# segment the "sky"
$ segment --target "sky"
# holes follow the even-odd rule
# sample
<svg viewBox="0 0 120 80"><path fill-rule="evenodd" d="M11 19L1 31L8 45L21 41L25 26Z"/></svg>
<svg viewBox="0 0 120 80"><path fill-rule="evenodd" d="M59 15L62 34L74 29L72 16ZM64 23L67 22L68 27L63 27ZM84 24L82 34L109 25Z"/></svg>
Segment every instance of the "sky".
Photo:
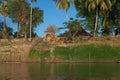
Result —
<svg viewBox="0 0 120 80"><path fill-rule="evenodd" d="M35 28L35 32L36 32L38 36L43 37L44 37L44 32L48 26L48 25L53 24L57 26L58 27L64 27L63 22L67 21L66 20L66 14L65 10L60 10L56 7L55 3L51 0L37 0L37 2L31 5L34 7L37 7L41 9L41 11L42 9L44 13L43 17L43 21L44 21L42 24L38 25L36 29ZM71 18L71 17L75 18L76 14L76 11L74 7L72 6L74 5L71 5L69 10L68 13L68 17ZM11 21L8 17L7 20L7 25L10 26L14 26L14 31L18 30L17 29L17 24L11 22ZM65 30L61 30L58 34L65 32L63 31ZM2 17L3 16L0 16L0 20ZM31 0L27 0L29 1Z"/></svg>
<svg viewBox="0 0 120 80"><path fill-rule="evenodd" d="M65 10L60 10L56 7L55 3L51 0L38 0L36 4L35 2L36 7L38 7L44 11L44 22L42 24L38 25L38 27L36 29L37 34L42 37L44 36L44 33L45 29L49 26L47 25L53 24L57 26L58 27L64 27L63 24L64 21L65 23L66 19L66 14ZM71 6L68 13L69 15L69 19L71 17L75 17L76 13L76 12L75 8L71 5ZM58 33L62 33L65 31L61 31Z"/></svg>

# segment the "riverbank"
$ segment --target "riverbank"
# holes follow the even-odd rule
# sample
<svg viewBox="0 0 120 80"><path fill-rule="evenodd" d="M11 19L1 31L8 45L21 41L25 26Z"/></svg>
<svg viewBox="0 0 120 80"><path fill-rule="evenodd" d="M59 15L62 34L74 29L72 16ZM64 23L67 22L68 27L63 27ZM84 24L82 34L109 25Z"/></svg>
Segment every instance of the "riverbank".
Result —
<svg viewBox="0 0 120 80"><path fill-rule="evenodd" d="M32 42L27 40L18 39L16 42L14 39L14 42L10 41L4 42L5 43L1 42L0 45L0 62L72 62L70 63L78 62L82 63L95 62L95 63L99 62L113 62L120 62L120 47L119 38L112 37L114 38L108 37L100 38L93 38L84 40L84 39L79 42L64 43L58 42L46 42L44 41L40 38L33 39Z"/></svg>
<svg viewBox="0 0 120 80"><path fill-rule="evenodd" d="M31 61L46 62L119 62L120 60L120 46L114 46L114 47L109 45L101 44L91 43L87 44L89 43L85 44L79 44L72 46L74 45L70 46L61 46L59 45L57 46L53 45L49 46L49 49L42 49L42 50L38 48L35 48L35 47L31 49L29 56L29 58ZM54 48L52 47L54 46Z"/></svg>

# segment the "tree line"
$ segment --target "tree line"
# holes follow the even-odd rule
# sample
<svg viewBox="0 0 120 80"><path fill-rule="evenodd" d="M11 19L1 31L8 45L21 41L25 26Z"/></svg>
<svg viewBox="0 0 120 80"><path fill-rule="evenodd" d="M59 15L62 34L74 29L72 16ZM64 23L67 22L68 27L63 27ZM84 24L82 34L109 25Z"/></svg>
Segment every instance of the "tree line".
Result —
<svg viewBox="0 0 120 80"><path fill-rule="evenodd" d="M94 36L97 36L98 33L102 35L109 35L114 32L115 35L119 34L120 28L120 0L51 0L54 2L58 9L67 11L66 12L66 17L65 28L66 28L70 31L66 32L65 33L65 34L69 34L73 36L78 32L83 31L82 29L90 31L90 34ZM20 34L25 37L30 37L30 38L35 36L34 30L38 24L42 23L43 21L43 10L40 9L36 7L34 8L33 9L32 4L36 2L38 0L31 0L31 2L29 2L26 0L0 0L0 13L3 17L3 22L0 22L0 37L3 38L8 38L12 33L13 29L9 27L6 24L6 17L9 17L12 21L13 23L17 23L18 25L17 32L13 36L18 38L21 37ZM76 17L77 19L69 19L68 12L69 14L69 9L72 4L75 8L77 12ZM14 26L15 25L11 26L14 27Z"/></svg>
<svg viewBox="0 0 120 80"><path fill-rule="evenodd" d="M34 7L33 9L32 4L36 2L36 0L31 0L30 4L29 2L26 1L28 0L0 0L0 13L3 17L4 21L3 19L3 22L0 23L0 37L3 38L8 38L12 35L7 35L9 34L7 33L12 33L13 29L9 27L7 26L9 25L6 25L6 17L9 17L12 21L13 23L17 23L18 25L17 32L15 32L15 34L13 36L16 38L22 37L24 36L25 38L37 36L36 35L34 31L34 30L38 24L42 23L43 21L43 10L40 9L36 7ZM12 30L9 30L11 32L8 32L8 30L9 28ZM14 25L11 26L14 27Z"/></svg>
<svg viewBox="0 0 120 80"><path fill-rule="evenodd" d="M66 19L67 25L64 27L68 27L69 31L68 32L73 29L69 29L70 26L71 28L71 21L68 21L68 13L71 3L74 6L77 12L76 16L80 23L79 25L78 23L78 26L84 28L85 30L89 30L91 35L96 36L98 36L98 34L103 35L101 36L105 35L109 35L113 33L115 34L113 35L115 35L119 34L120 28L120 0L53 0L55 3L58 9L66 10ZM77 21L75 20L74 19L73 24ZM73 25L72 27L74 27Z"/></svg>

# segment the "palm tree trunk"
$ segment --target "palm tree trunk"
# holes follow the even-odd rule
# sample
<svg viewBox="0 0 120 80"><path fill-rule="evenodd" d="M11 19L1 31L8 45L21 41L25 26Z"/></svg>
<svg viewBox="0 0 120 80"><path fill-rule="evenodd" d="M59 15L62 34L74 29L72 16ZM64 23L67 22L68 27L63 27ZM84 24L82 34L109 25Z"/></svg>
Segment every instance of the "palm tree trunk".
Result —
<svg viewBox="0 0 120 80"><path fill-rule="evenodd" d="M98 24L98 8L97 6L96 13L96 18L94 31L94 38L96 36L96 32Z"/></svg>
<svg viewBox="0 0 120 80"><path fill-rule="evenodd" d="M4 20L3 27L3 36L6 40L7 36L6 27L6 16L4 16Z"/></svg>
<svg viewBox="0 0 120 80"><path fill-rule="evenodd" d="M19 33L20 29L19 22L18 23L18 27L17 38L19 37Z"/></svg>
<svg viewBox="0 0 120 80"><path fill-rule="evenodd" d="M27 33L25 33L24 36L25 39L27 39Z"/></svg>
<svg viewBox="0 0 120 80"><path fill-rule="evenodd" d="M31 32L32 28L32 11L33 11L31 6L30 17L30 41L32 36L32 30Z"/></svg>
<svg viewBox="0 0 120 80"><path fill-rule="evenodd" d="M68 22L68 11L66 11L66 22Z"/></svg>
<svg viewBox="0 0 120 80"><path fill-rule="evenodd" d="M4 30L6 27L6 16L4 16L4 21L3 26Z"/></svg>

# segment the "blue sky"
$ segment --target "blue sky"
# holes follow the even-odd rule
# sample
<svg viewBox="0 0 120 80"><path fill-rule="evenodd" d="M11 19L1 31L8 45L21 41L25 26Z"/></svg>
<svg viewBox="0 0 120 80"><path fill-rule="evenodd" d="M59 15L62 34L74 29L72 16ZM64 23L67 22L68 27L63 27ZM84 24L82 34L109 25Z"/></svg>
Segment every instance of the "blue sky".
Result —
<svg viewBox="0 0 120 80"><path fill-rule="evenodd" d="M44 32L47 27L49 24L53 24L59 27L63 27L63 22L67 21L66 20L66 12L63 10L58 10L56 6L52 0L44 0L46 1L42 0L38 0L36 4L35 2L36 6L37 7L38 7L43 10L44 10L44 23L43 23L37 26L39 27L36 29L36 31L38 35L43 37L44 36ZM70 9L69 10L69 19L71 17L75 17L76 13L76 12L73 6L71 5ZM64 31L59 31L62 32Z"/></svg>
<svg viewBox="0 0 120 80"><path fill-rule="evenodd" d="M48 25L53 24L59 27L64 27L63 24L64 21L65 23L66 19L66 12L63 10L58 10L56 6L52 0L37 0L37 3L35 3L34 2L33 7L38 7L44 11L44 15L43 19L44 17L44 22L42 24L38 25L36 29L35 28L35 32L39 35L37 36L44 37L44 32ZM69 18L74 17L75 17L76 13L76 11L72 5L71 6L68 13L69 13ZM12 23L10 19L7 18L7 25L13 27L14 25L14 31L18 30L17 29L17 24ZM60 31L60 33L64 32L65 31ZM0 16L0 20L2 17L3 16ZM31 0L27 0L29 1Z"/></svg>

